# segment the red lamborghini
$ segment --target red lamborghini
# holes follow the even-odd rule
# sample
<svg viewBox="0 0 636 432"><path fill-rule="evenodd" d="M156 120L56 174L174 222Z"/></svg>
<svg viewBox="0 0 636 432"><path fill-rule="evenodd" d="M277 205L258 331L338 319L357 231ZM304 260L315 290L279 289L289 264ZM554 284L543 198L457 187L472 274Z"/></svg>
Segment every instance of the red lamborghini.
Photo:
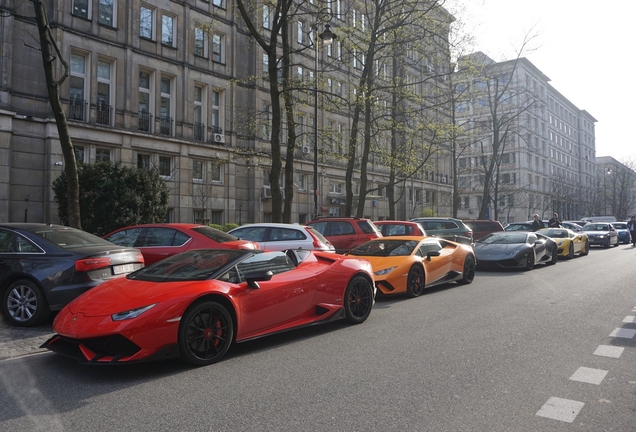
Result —
<svg viewBox="0 0 636 432"><path fill-rule="evenodd" d="M367 260L313 251L264 252L257 250L202 249L181 253L121 278L106 282L80 296L61 310L53 324L54 336L41 346L74 358L83 363L122 363L178 357L193 365L208 365L220 360L232 344L299 327L341 319L355 324L364 322L371 312L375 295L373 271Z"/></svg>

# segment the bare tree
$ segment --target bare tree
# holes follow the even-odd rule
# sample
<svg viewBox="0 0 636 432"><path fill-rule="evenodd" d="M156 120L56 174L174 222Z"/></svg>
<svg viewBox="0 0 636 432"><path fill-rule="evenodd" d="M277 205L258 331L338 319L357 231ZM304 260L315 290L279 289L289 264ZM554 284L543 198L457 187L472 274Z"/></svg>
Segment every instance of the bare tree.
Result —
<svg viewBox="0 0 636 432"><path fill-rule="evenodd" d="M47 86L50 105L55 118L64 160L64 168L67 179L68 213L68 224L72 227L81 229L81 224L79 198L79 185L77 167L74 149L70 135L66 116L60 98L59 91L61 84L69 77L69 67L57 45L55 37L50 27L43 1L37 0L30 0L34 7L35 16L39 34L40 49ZM55 64L57 60L62 64L63 74L56 80Z"/></svg>

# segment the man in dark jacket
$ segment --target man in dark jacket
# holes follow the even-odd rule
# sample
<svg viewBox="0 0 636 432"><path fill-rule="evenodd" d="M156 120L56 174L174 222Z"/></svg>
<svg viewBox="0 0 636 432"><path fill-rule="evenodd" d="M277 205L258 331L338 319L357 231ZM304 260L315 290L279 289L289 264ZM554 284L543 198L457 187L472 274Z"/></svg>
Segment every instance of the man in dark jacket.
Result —
<svg viewBox="0 0 636 432"><path fill-rule="evenodd" d="M558 213L554 213L552 218L549 221L548 226L552 228L557 228L561 227L561 222L559 218L558 217Z"/></svg>
<svg viewBox="0 0 636 432"><path fill-rule="evenodd" d="M534 219L532 223L532 227L533 231L536 231L542 228L543 228L543 224L540 219L538 214L534 214Z"/></svg>
<svg viewBox="0 0 636 432"><path fill-rule="evenodd" d="M628 229L629 229L631 237L631 241L634 247L635 245L636 247L636 216L632 215L630 220L627 224Z"/></svg>

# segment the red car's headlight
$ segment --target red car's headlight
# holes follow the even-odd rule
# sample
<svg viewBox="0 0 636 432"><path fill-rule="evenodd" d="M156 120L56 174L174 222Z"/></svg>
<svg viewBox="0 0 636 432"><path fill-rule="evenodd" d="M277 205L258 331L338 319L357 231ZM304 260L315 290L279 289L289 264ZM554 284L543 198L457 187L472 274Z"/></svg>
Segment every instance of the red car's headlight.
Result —
<svg viewBox="0 0 636 432"><path fill-rule="evenodd" d="M154 304L118 313L111 315L112 321L120 321L135 318L157 305L158 303Z"/></svg>

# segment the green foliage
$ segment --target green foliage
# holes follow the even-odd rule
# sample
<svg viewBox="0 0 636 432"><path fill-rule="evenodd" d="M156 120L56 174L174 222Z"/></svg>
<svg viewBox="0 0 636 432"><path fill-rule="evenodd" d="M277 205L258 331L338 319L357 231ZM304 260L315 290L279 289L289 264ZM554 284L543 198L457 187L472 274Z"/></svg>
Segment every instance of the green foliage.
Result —
<svg viewBox="0 0 636 432"><path fill-rule="evenodd" d="M222 225L216 224L209 224L209 226L215 229L219 229L218 230L224 231L224 229Z"/></svg>
<svg viewBox="0 0 636 432"><path fill-rule="evenodd" d="M81 225L84 230L101 236L121 227L136 224L161 222L165 221L169 196L169 189L156 171L139 168L130 168L108 162L101 162L96 164L83 164L78 166L80 197ZM58 207L58 215L63 225L68 223L67 201L67 180L65 172L52 183L54 199Z"/></svg>
<svg viewBox="0 0 636 432"><path fill-rule="evenodd" d="M426 208L424 209L423 209L420 215L420 217L435 217L437 216L436 212L432 209L430 208Z"/></svg>
<svg viewBox="0 0 636 432"><path fill-rule="evenodd" d="M227 232L235 228L239 227L239 225L235 223L226 223L223 228L223 231Z"/></svg>

